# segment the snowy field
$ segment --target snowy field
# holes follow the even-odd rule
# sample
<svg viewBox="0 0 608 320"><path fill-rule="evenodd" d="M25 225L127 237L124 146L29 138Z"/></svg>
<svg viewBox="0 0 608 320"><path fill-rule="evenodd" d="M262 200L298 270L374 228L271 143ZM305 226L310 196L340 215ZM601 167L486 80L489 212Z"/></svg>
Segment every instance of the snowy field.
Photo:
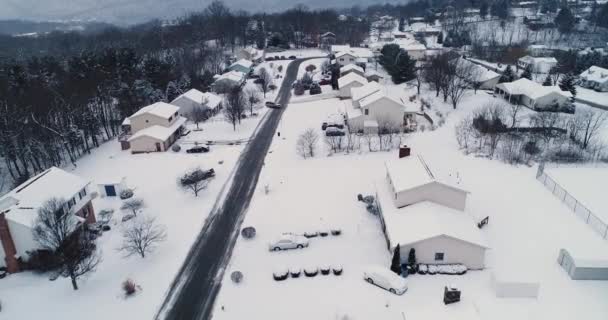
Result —
<svg viewBox="0 0 608 320"><path fill-rule="evenodd" d="M275 52L267 52L265 57L286 56L284 57L295 56L298 58L316 57L327 56L328 52L320 49L314 48L309 49L293 49Z"/></svg>
<svg viewBox="0 0 608 320"><path fill-rule="evenodd" d="M491 247L486 258L487 270L470 272L463 276L409 276L409 291L402 296L396 296L365 283L360 271L369 264L389 265L390 257L378 220L367 212L356 199L357 193L372 194L378 184L385 182L384 161L398 157L396 152L371 152L365 151L329 156L321 138L316 157L304 160L295 153L295 143L299 133L311 127L321 134L320 124L341 103L337 99L291 104L282 118L280 138L275 137L256 191L243 225L257 228L257 237L251 240L239 239L215 306L214 319L254 318L259 319L341 319L346 314L351 319L442 319L569 319L578 318L603 320L608 317L608 282L594 281L572 281L556 262L559 249L566 246L569 250L607 252L608 243L602 240L577 218L535 179L536 167L511 166L495 160L466 156L460 151L454 137L454 125L475 108L496 99L485 93L469 94L455 111L433 98L432 92L423 93L446 118L446 124L438 129L407 135L403 140L413 151L457 171L471 192L466 209L479 219L489 215L490 224L482 230ZM343 235L313 238L309 248L286 252L268 252L268 241L284 232L321 231L340 228ZM538 299L514 299L496 298L492 286L492 274L516 281L535 281L541 285ZM324 265L341 265L345 271L342 276L303 277L277 282L272 279L272 271L285 268L301 268ZM453 283L463 290L462 302L444 307L442 301L443 285ZM244 281L238 285L229 280L230 273L236 269L244 273ZM403 96L411 95L414 89L395 86L386 90L403 90Z"/></svg>
<svg viewBox="0 0 608 320"><path fill-rule="evenodd" d="M576 87L577 93L576 99L581 99L582 102L589 102L597 105L602 106L606 109L608 109L608 92L599 92L589 89L578 86Z"/></svg>
<svg viewBox="0 0 608 320"><path fill-rule="evenodd" d="M264 108L258 117L245 119L235 132L230 124L219 120L199 124L203 131L195 131L175 142L182 145L182 149L178 154L173 151L134 155L127 151L121 151L119 143L115 140L110 141L77 162L77 167L64 168L92 181L105 180L111 177L126 177L127 186L135 189L135 197L144 199L145 207L140 215L156 217L157 222L166 226L168 237L155 251L144 259L137 256L125 258L116 249L121 245L121 217L127 213L120 210L121 201L98 197L93 203L97 213L103 209L115 209L111 224L112 230L103 234L97 242L102 251L102 262L91 276L80 280L80 290L74 292L68 279L60 278L52 282L48 280L49 275L38 275L28 272L11 275L0 281L0 298L2 305L1 319L34 319L38 318L65 319L122 319L127 317L135 319L152 319L168 288L205 221L224 185L228 180L239 156L245 145L212 145L210 153L198 154L187 154L185 150L193 145L194 141L221 139L248 139L263 118ZM177 178L187 170L199 166L203 169L215 168L216 176L198 197L177 188ZM125 299L120 284L128 278L134 280L142 289L136 296ZM196 127L192 124L188 124L190 130ZM32 305L44 306L32 309ZM221 113L216 118L221 119Z"/></svg>

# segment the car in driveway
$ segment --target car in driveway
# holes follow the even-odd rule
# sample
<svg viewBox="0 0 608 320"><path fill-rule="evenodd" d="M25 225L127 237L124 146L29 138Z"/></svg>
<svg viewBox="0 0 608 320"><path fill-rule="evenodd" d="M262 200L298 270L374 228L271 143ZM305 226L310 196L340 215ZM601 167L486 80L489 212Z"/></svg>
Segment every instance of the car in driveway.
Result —
<svg viewBox="0 0 608 320"><path fill-rule="evenodd" d="M292 249L300 249L308 246L309 242L308 238L304 237L304 236L286 233L273 240L269 243L269 251L276 251Z"/></svg>
<svg viewBox="0 0 608 320"><path fill-rule="evenodd" d="M408 289L407 282L405 279L394 273L390 270L379 266L373 266L367 268L363 273L363 279L369 283L377 286L397 295L401 295L405 293Z"/></svg>
<svg viewBox="0 0 608 320"><path fill-rule="evenodd" d="M279 109L281 108L281 104L277 104L277 103L271 101L267 101L265 104L266 107L270 108Z"/></svg>
<svg viewBox="0 0 608 320"><path fill-rule="evenodd" d="M327 136L345 136L345 132L336 127L328 127L330 126L326 127L325 134Z"/></svg>
<svg viewBox="0 0 608 320"><path fill-rule="evenodd" d="M196 146L186 150L187 153L206 153L210 151L211 150L207 147L203 146Z"/></svg>

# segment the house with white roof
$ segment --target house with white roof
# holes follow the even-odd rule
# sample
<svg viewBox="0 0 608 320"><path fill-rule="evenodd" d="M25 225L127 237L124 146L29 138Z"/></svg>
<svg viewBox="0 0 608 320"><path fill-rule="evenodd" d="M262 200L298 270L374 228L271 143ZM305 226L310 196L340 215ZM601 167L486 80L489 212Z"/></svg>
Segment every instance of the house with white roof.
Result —
<svg viewBox="0 0 608 320"><path fill-rule="evenodd" d="M245 59L241 59L231 64L227 69L227 71L237 71L245 74L245 75L249 74L252 70L253 62L250 60Z"/></svg>
<svg viewBox="0 0 608 320"><path fill-rule="evenodd" d="M381 89L380 85L376 82L369 82L364 85L360 87L355 87L351 89L351 96L353 104L355 107L360 108L360 103L359 105L360 100L372 94L381 90Z"/></svg>
<svg viewBox="0 0 608 320"><path fill-rule="evenodd" d="M493 89L498 83L500 79L501 75L483 66L474 63L460 57L459 64L464 67L470 68L470 72L472 84L473 85L480 89L485 90Z"/></svg>
<svg viewBox="0 0 608 320"><path fill-rule="evenodd" d="M529 67L533 73L549 73L550 69L557 65L557 60L553 57L539 57L525 56L517 60L517 67L524 70Z"/></svg>
<svg viewBox="0 0 608 320"><path fill-rule="evenodd" d="M379 82L385 77L378 72L374 70L368 69L365 73L365 77L366 77L368 81L372 82Z"/></svg>
<svg viewBox="0 0 608 320"><path fill-rule="evenodd" d="M123 128L126 127L127 132L123 139L121 139L121 145L123 150L130 148L132 153L155 152L160 152L168 150L173 143L180 137L183 126L187 119L179 115L180 107L162 102L158 102L142 108L123 122Z"/></svg>
<svg viewBox="0 0 608 320"><path fill-rule="evenodd" d="M417 60L423 60L426 56L426 46L414 39L396 39L393 43L397 44L402 49L407 52L410 58Z"/></svg>
<svg viewBox="0 0 608 320"><path fill-rule="evenodd" d="M365 72L364 71L361 67L354 64L347 64L349 65L342 66L340 69L340 76L344 76L352 72L357 74L361 76L364 76Z"/></svg>
<svg viewBox="0 0 608 320"><path fill-rule="evenodd" d="M216 77L214 82L212 83L211 88L214 92L219 93L227 93L230 89L235 87L240 86L245 82L247 75L242 72L233 70Z"/></svg>
<svg viewBox="0 0 608 320"><path fill-rule="evenodd" d="M572 94L567 91L563 91L557 86L543 86L540 84L526 78L521 78L515 81L496 84L495 91L511 103L516 104L521 104L534 110L556 110L568 105Z"/></svg>
<svg viewBox="0 0 608 320"><path fill-rule="evenodd" d="M595 90L595 91L606 92L608 91L608 69L603 68L596 66L592 66L580 74L580 80L579 85L583 87Z"/></svg>
<svg viewBox="0 0 608 320"><path fill-rule="evenodd" d="M190 115L195 108L200 108L206 112L210 116L218 112L221 108L222 98L214 93L208 92L204 93L200 91L195 89L191 89L174 99L170 104L180 107L180 113L186 117L190 119Z"/></svg>
<svg viewBox="0 0 608 320"><path fill-rule="evenodd" d="M335 58L338 64L342 66L345 66L349 64L356 64L357 62L358 57L352 53L351 53L347 51L342 51L335 54Z"/></svg>
<svg viewBox="0 0 608 320"><path fill-rule="evenodd" d="M236 54L236 58L240 60L246 60L251 61L254 63L259 63L263 61L264 57L264 50L260 50L256 48L252 47L247 47L240 49Z"/></svg>
<svg viewBox="0 0 608 320"><path fill-rule="evenodd" d="M468 192L461 188L458 173L449 173L432 166L421 156L411 156L386 163L386 181L380 181L376 187L382 228L385 234L388 249L392 252L396 246L400 246L402 263L407 263L410 248L415 250L418 263L433 264L462 264L471 269L483 269L485 265L485 255L488 245L472 216L465 211L465 206Z"/></svg>
<svg viewBox="0 0 608 320"><path fill-rule="evenodd" d="M347 98L351 97L351 88L358 87L362 86L368 83L367 79L356 73L350 73L338 79L339 90L338 95L341 98Z"/></svg>
<svg viewBox="0 0 608 320"><path fill-rule="evenodd" d="M352 102L352 108L347 108L347 123L351 132L375 133L379 130L396 130L400 131L404 128L411 129L415 126L415 107L412 105L407 105L379 90L374 91L375 81L371 86L356 88L353 89L357 96L358 100Z"/></svg>
<svg viewBox="0 0 608 320"><path fill-rule="evenodd" d="M63 204L62 211L75 215L74 223L83 224L88 224L96 222L95 213L92 203L92 198L88 189L90 182L56 167L52 167L29 179L0 198L0 266L5 266L8 272L18 272L20 268L19 261L27 259L27 252L40 248L33 235L33 231L40 208L44 207L47 201L53 198L60 200Z"/></svg>
<svg viewBox="0 0 608 320"><path fill-rule="evenodd" d="M335 55L336 54L340 52L348 51L350 49L350 45L331 45L330 49L331 53Z"/></svg>

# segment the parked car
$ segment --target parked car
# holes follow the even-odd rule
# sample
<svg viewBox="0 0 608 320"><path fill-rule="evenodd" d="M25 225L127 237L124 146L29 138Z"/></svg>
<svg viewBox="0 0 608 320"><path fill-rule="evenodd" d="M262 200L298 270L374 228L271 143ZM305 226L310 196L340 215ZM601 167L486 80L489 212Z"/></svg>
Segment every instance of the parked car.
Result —
<svg viewBox="0 0 608 320"><path fill-rule="evenodd" d="M401 295L405 293L408 288L406 280L398 275L389 270L379 266L373 266L375 267L370 267L364 271L363 276L364 280L371 284L375 285L388 291L394 294Z"/></svg>
<svg viewBox="0 0 608 320"><path fill-rule="evenodd" d="M206 153L210 151L211 150L207 147L203 146L196 146L191 148L185 151L188 153Z"/></svg>
<svg viewBox="0 0 608 320"><path fill-rule="evenodd" d="M286 60L287 59L286 56L280 56L281 60Z"/></svg>
<svg viewBox="0 0 608 320"><path fill-rule="evenodd" d="M281 107L281 105L271 101L267 101L265 104L265 106L269 108L280 109Z"/></svg>
<svg viewBox="0 0 608 320"><path fill-rule="evenodd" d="M345 132L335 127L330 127L328 126L325 131L326 136L344 136L345 134Z"/></svg>
<svg viewBox="0 0 608 320"><path fill-rule="evenodd" d="M321 87L317 84L313 84L310 88L310 95L312 95L321 94L322 92Z"/></svg>
<svg viewBox="0 0 608 320"><path fill-rule="evenodd" d="M321 85L330 85L331 83L331 79L327 79L323 78L325 79L320 80L318 84Z"/></svg>
<svg viewBox="0 0 608 320"><path fill-rule="evenodd" d="M282 234L281 236L275 239L269 243L269 250L274 251L286 250L291 249L300 249L309 246L309 241L306 237L298 235L290 234Z"/></svg>
<svg viewBox="0 0 608 320"><path fill-rule="evenodd" d="M256 78L253 82L253 83L258 84L264 83L263 82L264 80L258 77L259 78Z"/></svg>
<svg viewBox="0 0 608 320"><path fill-rule="evenodd" d="M289 56L290 61L291 60L295 60L296 58L296 56L292 55L293 56Z"/></svg>

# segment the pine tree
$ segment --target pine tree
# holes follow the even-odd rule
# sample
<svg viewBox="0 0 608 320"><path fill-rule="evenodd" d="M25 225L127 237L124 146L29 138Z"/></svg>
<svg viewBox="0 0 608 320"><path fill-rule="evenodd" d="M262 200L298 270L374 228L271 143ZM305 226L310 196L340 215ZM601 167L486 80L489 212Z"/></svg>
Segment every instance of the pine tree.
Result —
<svg viewBox="0 0 608 320"><path fill-rule="evenodd" d="M487 1L482 1L480 5L480 9L479 14L482 19L486 18L487 14L488 14L489 6Z"/></svg>
<svg viewBox="0 0 608 320"><path fill-rule="evenodd" d="M512 69L510 65L508 65L501 76L499 80L499 83L508 82L512 82L514 79L514 74Z"/></svg>
<svg viewBox="0 0 608 320"><path fill-rule="evenodd" d="M569 33L573 30L575 23L575 18L570 9L566 6L562 6L560 10L554 20L554 22L558 29L560 33L565 34Z"/></svg>
<svg viewBox="0 0 608 320"><path fill-rule="evenodd" d="M577 93L576 88L574 84L575 79L573 74L569 73L563 77L562 78L559 83L559 86L562 91L568 91L575 97Z"/></svg>
<svg viewBox="0 0 608 320"><path fill-rule="evenodd" d="M415 60L411 59L407 53L402 50L396 61L394 71L391 75L392 79L395 84L399 84L413 79L416 77L415 68L415 64L416 64Z"/></svg>
<svg viewBox="0 0 608 320"><path fill-rule="evenodd" d="M440 32L437 38L437 42L438 44L442 44L443 42L443 37L444 39L443 32Z"/></svg>
<svg viewBox="0 0 608 320"><path fill-rule="evenodd" d="M525 68L521 76L521 78L525 78L531 80L532 80L532 76L531 67L529 66Z"/></svg>
<svg viewBox="0 0 608 320"><path fill-rule="evenodd" d="M417 262L415 250L414 248L411 248L409 252L408 259L408 264L413 267L414 266L418 263Z"/></svg>
<svg viewBox="0 0 608 320"><path fill-rule="evenodd" d="M400 246L398 243L394 250L393 256L390 269L395 273L399 275L401 275L401 263L400 250Z"/></svg>
<svg viewBox="0 0 608 320"><path fill-rule="evenodd" d="M547 76L542 84L544 86L552 86L553 84L551 78L550 74L549 76L548 74Z"/></svg>

